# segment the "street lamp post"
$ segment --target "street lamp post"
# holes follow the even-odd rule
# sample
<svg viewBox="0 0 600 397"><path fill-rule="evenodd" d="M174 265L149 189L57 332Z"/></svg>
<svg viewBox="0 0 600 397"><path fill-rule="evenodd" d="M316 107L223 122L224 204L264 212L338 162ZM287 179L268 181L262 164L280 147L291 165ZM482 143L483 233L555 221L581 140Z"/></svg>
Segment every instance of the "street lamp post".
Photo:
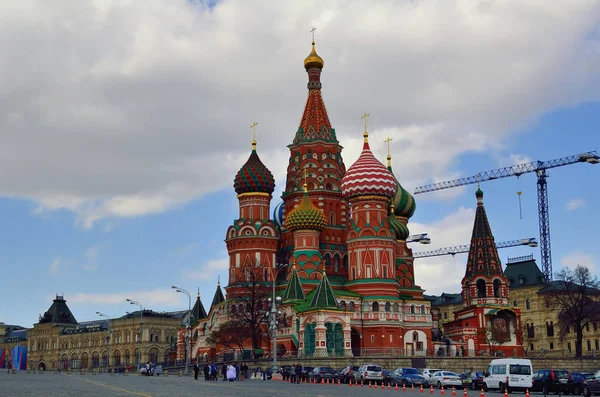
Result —
<svg viewBox="0 0 600 397"><path fill-rule="evenodd" d="M133 305L139 306L140 310L140 332L138 340L138 365L138 369L141 364L142 354L142 348L143 326L143 313L144 309L142 304L136 301L134 301L130 299L126 299L126 301Z"/></svg>
<svg viewBox="0 0 600 397"><path fill-rule="evenodd" d="M110 342L112 330L111 327L111 318L106 314L100 312L96 312L97 315L108 319L108 335L106 339L107 353L107 364L106 362L107 369L107 373L110 366Z"/></svg>
<svg viewBox="0 0 600 397"><path fill-rule="evenodd" d="M277 334L278 320L281 312L277 310L277 305L281 303L281 297L277 296L276 298L276 280L278 275L280 271L287 267L283 264L279 265L279 269L276 263L275 265L274 263L272 271L272 297L267 299L271 306L270 312L267 312L267 314L269 325L269 329L271 333L273 341L273 372L275 373L277 370Z"/></svg>
<svg viewBox="0 0 600 397"><path fill-rule="evenodd" d="M191 317L190 319L191 311L191 294L186 290L180 287L172 286L172 289L175 289L179 293L185 293L188 297L188 311L185 322L186 328L186 332L185 343L186 347L185 354L185 368L184 372L187 376L189 372L189 365L191 353L190 350L190 335Z"/></svg>

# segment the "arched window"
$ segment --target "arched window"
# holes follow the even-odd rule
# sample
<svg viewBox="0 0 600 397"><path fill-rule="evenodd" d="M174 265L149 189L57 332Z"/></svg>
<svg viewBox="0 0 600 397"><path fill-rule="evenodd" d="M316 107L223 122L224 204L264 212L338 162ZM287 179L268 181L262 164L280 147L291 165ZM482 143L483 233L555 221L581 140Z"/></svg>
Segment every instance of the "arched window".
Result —
<svg viewBox="0 0 600 397"><path fill-rule="evenodd" d="M399 308L399 306L397 302L396 301L393 305L393 312L398 312Z"/></svg>
<svg viewBox="0 0 600 397"><path fill-rule="evenodd" d="M354 307L354 302L352 301L350 301L349 306L349 311L354 312L355 308Z"/></svg>
<svg viewBox="0 0 600 397"><path fill-rule="evenodd" d="M235 305L232 305L230 310L231 314L235 314L237 311L237 309Z"/></svg>
<svg viewBox="0 0 600 397"><path fill-rule="evenodd" d="M326 268L329 268L331 265L331 255L328 253L326 253L324 259L325 264Z"/></svg>
<svg viewBox="0 0 600 397"><path fill-rule="evenodd" d="M554 332L553 321L549 321L551 322L546 322L547 332L547 337L552 337L554 336Z"/></svg>
<svg viewBox="0 0 600 397"><path fill-rule="evenodd" d="M336 219L335 212L333 211L331 211L329 215L329 222L330 226L335 226L336 224ZM331 187L332 186L328 184L328 186L329 186L327 190L332 190Z"/></svg>
<svg viewBox="0 0 600 397"><path fill-rule="evenodd" d="M385 310L386 312L390 312L391 310L391 306L390 302L386 302L385 305Z"/></svg>
<svg viewBox="0 0 600 397"><path fill-rule="evenodd" d="M346 310L346 302L343 300L339 302L339 308L343 310Z"/></svg>
<svg viewBox="0 0 600 397"><path fill-rule="evenodd" d="M372 311L374 312L378 312L379 310L379 303L377 302L373 302L372 307Z"/></svg>
<svg viewBox="0 0 600 397"><path fill-rule="evenodd" d="M410 309L410 313L413 314L417 313L416 312L415 309L415 305L411 305Z"/></svg>
<svg viewBox="0 0 600 397"><path fill-rule="evenodd" d="M363 311L367 312L368 310L369 312L370 306L368 302L364 302L363 305Z"/></svg>
<svg viewBox="0 0 600 397"><path fill-rule="evenodd" d="M477 293L477 297L480 298L485 298L486 296L486 285L485 280L481 279L478 279L476 283Z"/></svg>
<svg viewBox="0 0 600 397"><path fill-rule="evenodd" d="M421 314L426 314L426 309L424 305L422 305L421 308Z"/></svg>
<svg viewBox="0 0 600 397"><path fill-rule="evenodd" d="M419 335L417 331L414 331L413 334L413 342L418 342L419 340Z"/></svg>
<svg viewBox="0 0 600 397"><path fill-rule="evenodd" d="M493 287L494 297L498 298L500 297L501 285L500 280L496 279L495 279L493 283Z"/></svg>
<svg viewBox="0 0 600 397"><path fill-rule="evenodd" d="M337 253L335 256L334 254L334 271L337 272L339 271L340 257Z"/></svg>

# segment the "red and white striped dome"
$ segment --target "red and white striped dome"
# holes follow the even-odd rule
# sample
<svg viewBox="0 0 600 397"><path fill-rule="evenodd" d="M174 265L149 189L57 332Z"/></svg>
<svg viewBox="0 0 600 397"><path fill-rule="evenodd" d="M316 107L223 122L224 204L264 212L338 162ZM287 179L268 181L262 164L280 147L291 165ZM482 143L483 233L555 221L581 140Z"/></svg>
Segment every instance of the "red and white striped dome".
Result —
<svg viewBox="0 0 600 397"><path fill-rule="evenodd" d="M348 170L342 179L341 187L343 196L348 200L355 197L371 195L382 196L389 198L393 197L396 191L396 180L390 171L378 160L374 156L371 151L367 139L365 141L362 152L358 159Z"/></svg>

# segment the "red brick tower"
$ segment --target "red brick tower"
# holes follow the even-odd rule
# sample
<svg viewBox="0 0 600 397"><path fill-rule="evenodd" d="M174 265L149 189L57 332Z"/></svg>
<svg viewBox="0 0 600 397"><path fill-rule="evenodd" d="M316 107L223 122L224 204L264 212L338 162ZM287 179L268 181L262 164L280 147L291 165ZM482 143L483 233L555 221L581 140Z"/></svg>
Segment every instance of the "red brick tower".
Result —
<svg viewBox="0 0 600 397"><path fill-rule="evenodd" d="M287 168L286 187L282 195L283 203L283 219L303 200L303 185L306 177L310 199L316 207L323 211L327 224L319 233L320 251L328 274L347 274L347 259L345 247L346 239L346 217L347 205L342 196L341 189L341 180L345 172L345 167L341 154L342 149L331 126L322 97L320 76L325 62L316 52L314 41L310 55L305 59L304 66L308 74L308 95L301 121L292 144L288 146L290 150L289 164ZM294 244L293 235L283 224L282 231L281 260L289 264Z"/></svg>
<svg viewBox="0 0 600 397"><path fill-rule="evenodd" d="M350 204L352 209L347 242L349 262L348 289L369 296L378 296L385 295L398 296L398 284L396 280L395 261L396 241L388 224L388 206L396 191L397 184L395 178L387 168L373 156L368 143L368 134L366 130L366 114L363 152L358 159L349 169L342 181L342 188L344 196Z"/></svg>
<svg viewBox="0 0 600 397"><path fill-rule="evenodd" d="M271 281L272 273L278 242L277 228L270 218L270 204L275 186L273 175L260 159L256 151L256 141L253 139L251 156L239 171L234 181L234 186L239 202L239 218L228 228L226 236L226 243L229 255L229 282L226 288L228 297L235 297L244 289L240 289L240 284L247 280L248 275L246 274L248 266L262 266L264 281Z"/></svg>

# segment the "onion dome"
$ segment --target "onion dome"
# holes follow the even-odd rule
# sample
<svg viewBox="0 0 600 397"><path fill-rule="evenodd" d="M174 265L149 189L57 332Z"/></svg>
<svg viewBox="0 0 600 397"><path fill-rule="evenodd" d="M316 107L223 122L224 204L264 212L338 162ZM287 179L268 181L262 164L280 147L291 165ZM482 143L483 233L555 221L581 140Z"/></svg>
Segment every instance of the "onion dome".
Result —
<svg viewBox="0 0 600 397"><path fill-rule="evenodd" d="M312 48L311 52L307 58L305 59L304 64L305 69L308 70L314 68L323 69L324 63L323 59L316 53L315 47L315 43L313 40L312 44Z"/></svg>
<svg viewBox="0 0 600 397"><path fill-rule="evenodd" d="M348 200L355 197L372 195L381 196L391 199L396 192L397 184L396 180L392 174L380 161L375 158L370 149L368 142L368 134L365 130L364 137L365 138L362 152L358 159L348 170L342 179L341 187L343 196Z"/></svg>
<svg viewBox="0 0 600 397"><path fill-rule="evenodd" d="M406 224L400 221L396 216L394 212L394 207L392 204L390 214L388 218L388 223L390 228L394 233L396 240L406 241L409 235L409 230Z"/></svg>
<svg viewBox="0 0 600 397"><path fill-rule="evenodd" d="M299 206L293 209L285 218L285 226L288 230L292 231L305 229L320 230L324 229L327 225L326 218L322 210L313 205L308 195L307 185L304 183L304 193L302 201Z"/></svg>
<svg viewBox="0 0 600 397"><path fill-rule="evenodd" d="M416 203L414 198L409 192L405 190L394 176L396 180L397 184L396 191L391 201L391 205L395 208L394 213L397 216L408 218L412 217L416 209ZM388 154L387 158L388 164L388 170L393 174L391 163L391 155Z"/></svg>
<svg viewBox="0 0 600 397"><path fill-rule="evenodd" d="M477 199L483 198L483 192L480 187L479 185L478 188L475 194L476 198L479 198Z"/></svg>
<svg viewBox="0 0 600 397"><path fill-rule="evenodd" d="M234 180L234 188L237 194L250 193L256 193L256 192L272 194L275 187L275 181L271 172L261 161L256 151L256 141L252 141L252 151L250 156L246 163L241 168L238 172Z"/></svg>
<svg viewBox="0 0 600 397"><path fill-rule="evenodd" d="M276 205L273 211L273 220L276 225L280 228L283 226L283 212L284 204L285 203L281 202L280 203Z"/></svg>

